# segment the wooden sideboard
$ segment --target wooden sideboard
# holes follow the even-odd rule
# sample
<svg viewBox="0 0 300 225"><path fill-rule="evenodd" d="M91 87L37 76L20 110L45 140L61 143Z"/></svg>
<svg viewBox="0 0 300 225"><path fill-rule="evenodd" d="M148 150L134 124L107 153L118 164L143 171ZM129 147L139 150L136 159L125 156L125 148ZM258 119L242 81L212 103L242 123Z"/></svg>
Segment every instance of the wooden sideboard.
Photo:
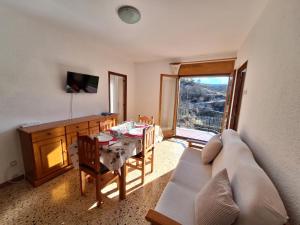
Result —
<svg viewBox="0 0 300 225"><path fill-rule="evenodd" d="M65 172L72 168L72 165L68 155L68 146L77 140L77 132L81 135L93 135L108 129L117 124L117 113L109 116L99 116L95 115L67 120L52 122L18 129L20 137L26 178L32 185L36 187Z"/></svg>

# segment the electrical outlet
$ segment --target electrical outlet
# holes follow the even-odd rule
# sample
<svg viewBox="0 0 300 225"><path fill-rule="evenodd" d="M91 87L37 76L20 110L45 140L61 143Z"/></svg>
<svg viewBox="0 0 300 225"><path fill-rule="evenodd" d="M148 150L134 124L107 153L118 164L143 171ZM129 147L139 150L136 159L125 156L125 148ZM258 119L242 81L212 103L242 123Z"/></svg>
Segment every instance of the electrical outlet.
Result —
<svg viewBox="0 0 300 225"><path fill-rule="evenodd" d="M14 160L10 162L10 166L13 167L15 167L17 164L17 160Z"/></svg>

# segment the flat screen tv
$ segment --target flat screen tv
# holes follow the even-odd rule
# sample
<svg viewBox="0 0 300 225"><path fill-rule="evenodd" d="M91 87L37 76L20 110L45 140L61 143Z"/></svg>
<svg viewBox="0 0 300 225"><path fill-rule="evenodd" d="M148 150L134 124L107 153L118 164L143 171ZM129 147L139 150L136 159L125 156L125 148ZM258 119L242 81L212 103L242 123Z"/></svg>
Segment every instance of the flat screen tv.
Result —
<svg viewBox="0 0 300 225"><path fill-rule="evenodd" d="M69 93L97 93L99 78L100 77L86 74L72 72L68 71L67 74L66 92Z"/></svg>

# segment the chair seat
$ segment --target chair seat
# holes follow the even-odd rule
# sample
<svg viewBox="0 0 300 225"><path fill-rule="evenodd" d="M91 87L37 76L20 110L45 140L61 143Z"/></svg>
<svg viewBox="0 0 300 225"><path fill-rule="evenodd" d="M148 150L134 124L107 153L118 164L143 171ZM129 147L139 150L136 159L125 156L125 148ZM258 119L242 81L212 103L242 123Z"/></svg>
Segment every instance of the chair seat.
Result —
<svg viewBox="0 0 300 225"><path fill-rule="evenodd" d="M100 163L100 169L99 173L101 174L105 174L105 173L109 172L109 170L104 164ZM79 166L86 169L93 171L93 169L91 167L81 164Z"/></svg>
<svg viewBox="0 0 300 225"><path fill-rule="evenodd" d="M101 164L100 169L100 173L103 174L104 174L110 171L104 164L100 163Z"/></svg>
<svg viewBox="0 0 300 225"><path fill-rule="evenodd" d="M135 159L143 158L143 153L142 152L138 153L138 154L131 157L132 158L137 158ZM153 150L149 150L146 155L151 151Z"/></svg>
<svg viewBox="0 0 300 225"><path fill-rule="evenodd" d="M142 158L143 156L142 152L141 152L136 155L132 156L132 158Z"/></svg>

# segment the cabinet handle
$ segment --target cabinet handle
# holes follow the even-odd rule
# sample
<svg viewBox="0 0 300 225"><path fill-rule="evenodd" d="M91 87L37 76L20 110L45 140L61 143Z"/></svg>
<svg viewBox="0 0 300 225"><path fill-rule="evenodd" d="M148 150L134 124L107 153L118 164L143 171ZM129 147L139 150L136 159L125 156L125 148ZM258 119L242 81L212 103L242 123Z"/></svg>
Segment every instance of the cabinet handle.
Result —
<svg viewBox="0 0 300 225"><path fill-rule="evenodd" d="M76 128L79 128L79 126L76 126Z"/></svg>
<svg viewBox="0 0 300 225"><path fill-rule="evenodd" d="M50 131L49 133L48 131L47 135L51 135Z"/></svg>

